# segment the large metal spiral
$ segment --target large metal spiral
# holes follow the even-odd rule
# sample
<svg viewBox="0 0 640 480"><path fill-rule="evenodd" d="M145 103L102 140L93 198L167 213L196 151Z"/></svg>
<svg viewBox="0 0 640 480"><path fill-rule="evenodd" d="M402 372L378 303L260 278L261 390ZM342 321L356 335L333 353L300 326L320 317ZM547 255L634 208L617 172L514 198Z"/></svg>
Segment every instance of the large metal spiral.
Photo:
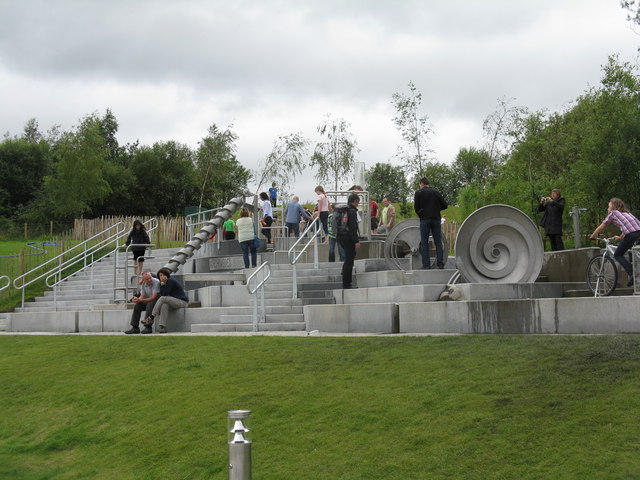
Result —
<svg viewBox="0 0 640 480"><path fill-rule="evenodd" d="M488 205L477 210L464 221L459 230L455 246L457 268L467 282L494 283L531 282L536 280L542 267L544 246L537 227L531 219L521 211L508 205Z"/></svg>
<svg viewBox="0 0 640 480"><path fill-rule="evenodd" d="M411 218L398 223L390 232L385 241L384 248L384 254L388 264L392 268L404 270L419 269L422 263L421 248L420 220L416 218ZM431 264L432 268L436 268L435 246L433 242L433 238L431 235L429 239ZM442 242L445 261L449 251L449 244L446 236L442 232Z"/></svg>

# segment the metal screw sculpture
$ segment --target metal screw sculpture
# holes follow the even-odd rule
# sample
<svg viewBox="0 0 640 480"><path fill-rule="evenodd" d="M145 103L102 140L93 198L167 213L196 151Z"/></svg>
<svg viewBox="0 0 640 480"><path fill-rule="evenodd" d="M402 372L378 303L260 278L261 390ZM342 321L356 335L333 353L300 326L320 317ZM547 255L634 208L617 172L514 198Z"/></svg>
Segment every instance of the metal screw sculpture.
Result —
<svg viewBox="0 0 640 480"><path fill-rule="evenodd" d="M237 209L242 207L245 202L243 197L237 197L230 200L228 204L218 211L211 220L205 222L200 231L191 238L189 242L174 255L164 267L175 273L181 265L183 265L194 254L195 250L201 248L216 231L221 228L223 224Z"/></svg>

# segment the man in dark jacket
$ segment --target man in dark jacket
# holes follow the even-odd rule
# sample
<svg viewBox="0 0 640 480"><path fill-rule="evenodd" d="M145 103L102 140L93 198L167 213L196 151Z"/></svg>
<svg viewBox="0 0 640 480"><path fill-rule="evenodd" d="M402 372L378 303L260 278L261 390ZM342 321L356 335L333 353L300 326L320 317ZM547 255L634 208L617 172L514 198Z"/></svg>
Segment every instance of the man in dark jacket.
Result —
<svg viewBox="0 0 640 480"><path fill-rule="evenodd" d="M357 194L353 193L348 196L348 207L344 210L337 210L334 215L333 224L338 243L343 247L345 254L345 259L342 270L343 289L352 289L352 284L353 266L356 254L356 250L360 248L358 222L358 214L357 209L360 199Z"/></svg>
<svg viewBox="0 0 640 480"><path fill-rule="evenodd" d="M565 204L565 200L561 197L561 193L559 189L553 189L551 192L551 197L541 197L538 211L545 211L539 225L545 229L545 234L549 237L552 251L564 250L562 238L562 217Z"/></svg>
<svg viewBox="0 0 640 480"><path fill-rule="evenodd" d="M440 212L449 206L442 196L439 191L429 186L428 179L424 177L420 179L420 189L414 194L414 209L420 219L422 269L430 269L429 237L431 232L435 246L437 265L439 269L444 269L444 258L441 237L441 216Z"/></svg>
<svg viewBox="0 0 640 480"><path fill-rule="evenodd" d="M158 272L158 277L160 281L160 296L155 305L152 314L143 322L146 327L141 333L152 333L151 327L153 324L155 317L159 315L159 333L167 333L166 323L169 310L175 310L179 308L184 308L188 306L188 298L184 290L178 281L170 277L171 273L169 269L165 268L161 268Z"/></svg>

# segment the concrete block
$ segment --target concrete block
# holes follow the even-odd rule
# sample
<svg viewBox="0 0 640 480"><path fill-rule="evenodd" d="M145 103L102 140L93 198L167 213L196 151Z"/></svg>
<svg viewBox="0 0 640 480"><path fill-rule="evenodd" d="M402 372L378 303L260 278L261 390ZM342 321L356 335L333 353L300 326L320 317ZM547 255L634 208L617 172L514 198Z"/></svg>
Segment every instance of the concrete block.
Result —
<svg viewBox="0 0 640 480"><path fill-rule="evenodd" d="M421 302L419 303L402 303L398 304L399 325L399 332L404 333L460 333L461 327L461 319L465 317L466 310L463 306L464 302Z"/></svg>
<svg viewBox="0 0 640 480"><path fill-rule="evenodd" d="M557 300L558 333L577 334L583 333L596 334L631 333L640 333L640 297L630 296L626 297L606 297L595 298L591 297L581 298L565 298Z"/></svg>
<svg viewBox="0 0 640 480"><path fill-rule="evenodd" d="M78 331L78 325L77 312L29 312L25 313L9 313L7 316L7 331L14 332L45 332L74 333Z"/></svg>
<svg viewBox="0 0 640 480"><path fill-rule="evenodd" d="M78 311L78 332L103 332L103 311Z"/></svg>
<svg viewBox="0 0 640 480"><path fill-rule="evenodd" d="M308 330L319 330L323 332L346 333L398 333L398 321L397 308L395 304L368 304L366 305L309 305L304 307L304 316Z"/></svg>
<svg viewBox="0 0 640 480"><path fill-rule="evenodd" d="M132 311L104 311L102 320L104 332L122 332L130 328L130 322ZM141 316L141 319L145 318Z"/></svg>
<svg viewBox="0 0 640 480"><path fill-rule="evenodd" d="M555 314L555 299L540 299L538 300L508 300L486 301L473 301L467 302L468 310L468 325L471 333L494 333L515 334L538 333L556 333Z"/></svg>
<svg viewBox="0 0 640 480"><path fill-rule="evenodd" d="M248 291L246 286L242 285L235 285L231 286L220 286L221 298L220 306L246 306L251 304L251 295Z"/></svg>
<svg viewBox="0 0 640 480"><path fill-rule="evenodd" d="M222 305L222 286L210 286L197 289L197 293L195 296L197 301L201 302L202 307L216 307Z"/></svg>
<svg viewBox="0 0 640 480"><path fill-rule="evenodd" d="M600 254L600 249L596 247L588 247L584 248L558 251L554 252L545 252L544 255L540 276L547 277L548 281L553 282L585 282L585 270L588 263L592 257Z"/></svg>

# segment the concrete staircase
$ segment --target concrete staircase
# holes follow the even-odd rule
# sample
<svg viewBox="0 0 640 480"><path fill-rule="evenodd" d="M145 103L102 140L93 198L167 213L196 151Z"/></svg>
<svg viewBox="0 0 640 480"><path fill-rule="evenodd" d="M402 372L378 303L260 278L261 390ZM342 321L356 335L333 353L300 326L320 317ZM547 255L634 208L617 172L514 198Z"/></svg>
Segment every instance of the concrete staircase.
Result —
<svg viewBox="0 0 640 480"><path fill-rule="evenodd" d="M115 302L124 302L124 271L120 267L114 276L115 256L109 255L98 262L92 267L66 279L57 287L56 292L52 290L44 292L42 296L36 297L33 301L25 302L24 307L15 308L15 313L66 311L73 311L80 312L93 310L93 306L114 303L114 286L119 288L115 293ZM174 252L173 248L162 250L153 250L153 258L145 260L145 269L155 271L165 264ZM132 260L129 256L129 286L135 290L137 286L137 278L132 275ZM120 254L119 265L124 263L124 254Z"/></svg>
<svg viewBox="0 0 640 480"><path fill-rule="evenodd" d="M302 331L306 329L303 311L305 305L335 304L333 290L341 288L341 263L320 263L317 270L311 264L297 264L298 294L293 298L292 282L293 268L290 264L277 264L271 265L272 276L264 286L265 310L265 320L258 325L260 331ZM191 324L191 332L196 333L219 332L248 332L253 330L253 303L258 297L249 298L249 305L239 306L209 307L206 300L202 301L202 314L210 313L209 317L215 320L207 323L199 321ZM244 292L248 293L244 287L237 292L244 296ZM254 270L246 270L247 278ZM246 303L246 300L238 299L238 303Z"/></svg>

